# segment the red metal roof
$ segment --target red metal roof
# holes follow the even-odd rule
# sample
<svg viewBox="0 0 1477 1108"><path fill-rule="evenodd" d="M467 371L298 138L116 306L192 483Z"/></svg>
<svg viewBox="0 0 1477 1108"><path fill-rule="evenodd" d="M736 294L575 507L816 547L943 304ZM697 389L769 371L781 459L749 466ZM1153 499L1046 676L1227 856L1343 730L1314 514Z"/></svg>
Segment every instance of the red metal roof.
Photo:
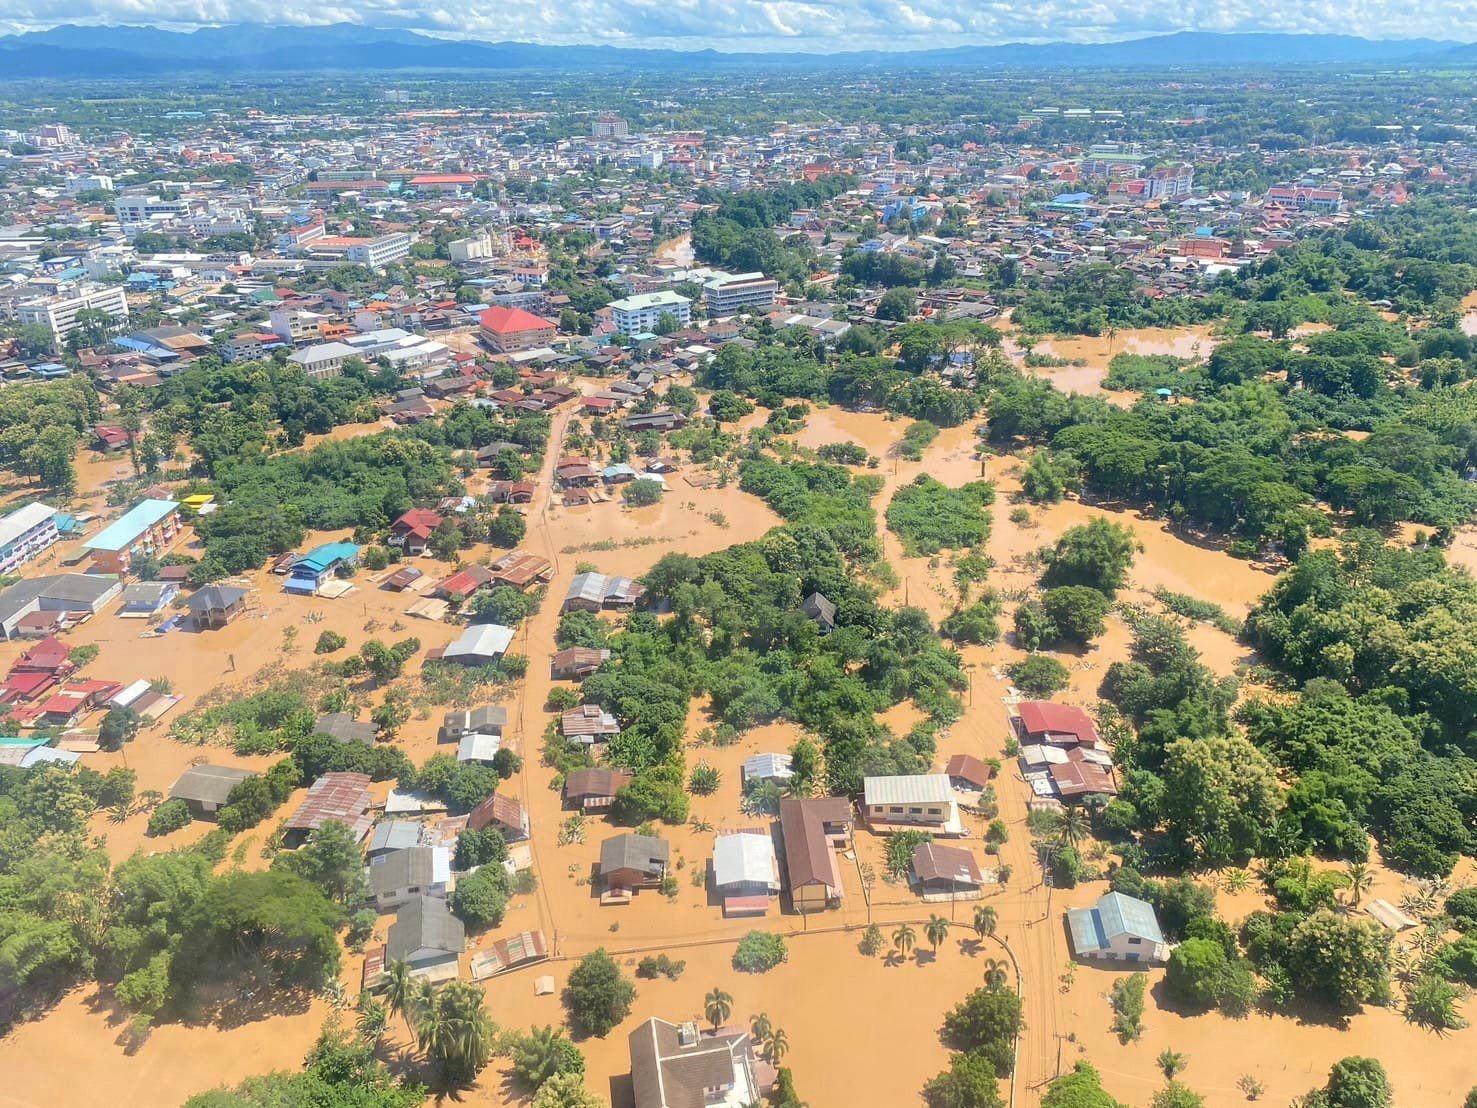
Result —
<svg viewBox="0 0 1477 1108"><path fill-rule="evenodd" d="M1098 740L1096 729L1091 719L1081 708L1040 701L1025 701L1018 704L1018 714L1024 731L1030 736L1054 735L1075 736L1077 741L1089 745L1095 745Z"/></svg>

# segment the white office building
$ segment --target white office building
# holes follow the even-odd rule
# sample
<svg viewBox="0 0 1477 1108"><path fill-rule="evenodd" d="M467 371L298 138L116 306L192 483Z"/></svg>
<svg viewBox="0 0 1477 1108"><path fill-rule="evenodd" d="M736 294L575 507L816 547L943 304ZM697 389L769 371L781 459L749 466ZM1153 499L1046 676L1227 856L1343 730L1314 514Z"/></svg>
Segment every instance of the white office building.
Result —
<svg viewBox="0 0 1477 1108"><path fill-rule="evenodd" d="M126 194L116 198L114 205L119 222L126 228L132 224L140 224L185 217L191 213L191 204L185 200L171 200L152 195L138 194Z"/></svg>
<svg viewBox="0 0 1477 1108"><path fill-rule="evenodd" d="M68 178L65 187L66 194L72 197L85 192L100 191L110 192L115 190L114 179L110 176L99 174L79 174Z"/></svg>
<svg viewBox="0 0 1477 1108"><path fill-rule="evenodd" d="M349 262L365 266L372 269L378 269L408 257L413 240L409 233L394 233L349 247L345 255Z"/></svg>
<svg viewBox="0 0 1477 1108"><path fill-rule="evenodd" d="M663 316L670 316L681 326L686 327L691 321L691 300L668 289L615 300L610 306L615 324L620 334L629 337L654 333L658 324Z"/></svg>
<svg viewBox="0 0 1477 1108"><path fill-rule="evenodd" d="M320 378L336 377L341 374L345 360L354 357L362 357L360 351L342 342L330 342L311 346L290 355L287 361L300 367L311 377Z"/></svg>
<svg viewBox="0 0 1477 1108"><path fill-rule="evenodd" d="M104 312L117 322L126 322L130 315L123 288L119 286L100 286L92 288L78 288L70 294L37 298L20 304L17 309L17 321L22 324L36 324L47 327L57 343L75 328L78 314L86 309Z"/></svg>
<svg viewBox="0 0 1477 1108"><path fill-rule="evenodd" d="M709 315L720 316L769 307L774 303L779 287L777 280L767 278L759 272L740 274L716 274L704 284L704 299Z"/></svg>

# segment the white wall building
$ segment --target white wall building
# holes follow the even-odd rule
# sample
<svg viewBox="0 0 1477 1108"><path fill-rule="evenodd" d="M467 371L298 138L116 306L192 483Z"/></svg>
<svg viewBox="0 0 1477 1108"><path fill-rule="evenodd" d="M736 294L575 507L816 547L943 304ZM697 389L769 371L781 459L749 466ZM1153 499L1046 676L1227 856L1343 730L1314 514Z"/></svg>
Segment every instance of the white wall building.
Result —
<svg viewBox="0 0 1477 1108"><path fill-rule="evenodd" d="M22 324L37 324L48 327L57 343L75 328L78 314L85 310L102 311L119 323L129 319L129 311L123 288L118 286L75 289L72 294L39 298L20 304L17 310L17 319Z"/></svg>
<svg viewBox="0 0 1477 1108"><path fill-rule="evenodd" d="M0 520L0 574L8 575L55 543L59 537L55 522L56 510L41 502L36 502L13 511Z"/></svg>
<svg viewBox="0 0 1477 1108"><path fill-rule="evenodd" d="M349 247L345 255L349 262L365 266L372 269L378 269L408 257L413 240L411 235L402 232L383 236L364 243Z"/></svg>
<svg viewBox="0 0 1477 1108"><path fill-rule="evenodd" d="M611 303L613 319L619 332L626 337L653 333L663 315L672 316L680 326L686 327L691 321L691 300L668 289L629 297Z"/></svg>
<svg viewBox="0 0 1477 1108"><path fill-rule="evenodd" d="M705 303L710 314L719 316L771 306L774 302L779 286L777 280L766 278L761 272L742 274L717 274L704 284Z"/></svg>

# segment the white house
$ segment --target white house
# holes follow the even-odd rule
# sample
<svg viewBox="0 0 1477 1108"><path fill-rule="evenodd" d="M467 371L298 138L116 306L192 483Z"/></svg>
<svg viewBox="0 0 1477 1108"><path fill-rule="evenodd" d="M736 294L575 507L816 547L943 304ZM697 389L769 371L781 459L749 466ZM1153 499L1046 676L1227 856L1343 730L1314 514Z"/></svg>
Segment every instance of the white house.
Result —
<svg viewBox="0 0 1477 1108"><path fill-rule="evenodd" d="M1116 892L1110 892L1101 897L1094 907L1068 910L1067 919L1074 954L1078 957L1108 961L1157 963L1165 960L1168 950L1153 907L1145 901Z"/></svg>
<svg viewBox="0 0 1477 1108"><path fill-rule="evenodd" d="M944 835L962 835L964 831L948 774L934 774L867 777L864 782L863 813L868 823L874 825L913 825Z"/></svg>

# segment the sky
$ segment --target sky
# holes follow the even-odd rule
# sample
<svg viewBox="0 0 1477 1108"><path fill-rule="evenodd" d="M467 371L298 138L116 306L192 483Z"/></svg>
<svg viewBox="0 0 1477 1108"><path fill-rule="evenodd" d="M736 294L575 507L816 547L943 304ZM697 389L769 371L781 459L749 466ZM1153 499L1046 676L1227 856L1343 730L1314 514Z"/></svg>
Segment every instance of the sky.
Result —
<svg viewBox="0 0 1477 1108"><path fill-rule="evenodd" d="M178 29L221 23L295 24L345 22L416 30L440 36L562 44L584 43L688 49L837 51L856 49L914 49L1024 41L1105 41L1185 30L1356 34L1372 39L1471 38L1456 29L1477 27L1477 0L1284 0L1276 5L1254 0L905 0L471 0L328 0L308 5L258 0L0 0L0 33L40 29L60 23L151 24Z"/></svg>

